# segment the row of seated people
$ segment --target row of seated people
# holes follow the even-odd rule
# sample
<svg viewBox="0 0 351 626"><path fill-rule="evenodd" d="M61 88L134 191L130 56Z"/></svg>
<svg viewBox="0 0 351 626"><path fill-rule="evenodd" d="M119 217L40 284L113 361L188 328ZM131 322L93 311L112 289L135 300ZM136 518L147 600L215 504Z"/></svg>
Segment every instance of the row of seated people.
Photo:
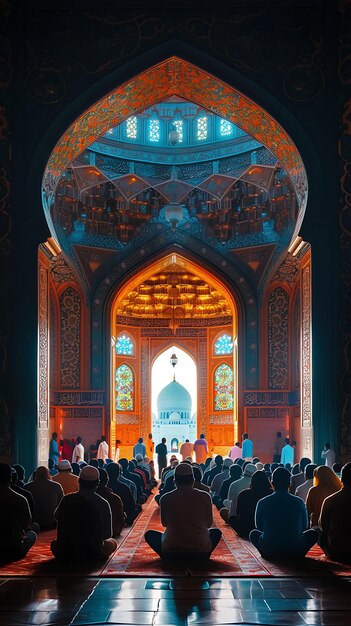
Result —
<svg viewBox="0 0 351 626"><path fill-rule="evenodd" d="M351 488L351 462L342 467L341 481L334 471L326 466L315 467L305 458L292 469L275 465L265 466L256 459L248 463L239 458L235 463L218 455L213 460L199 466L189 458L180 463L174 458L163 472L158 501L164 532L149 530L145 535L145 540L161 558L209 558L221 538L220 530L212 527L214 504L219 508L223 519L241 536L248 537L267 559L303 557L317 540L328 555L335 560L349 562L351 558L348 529ZM115 550L117 544L114 538L119 535L124 525L132 524L156 483L148 462L139 454L134 460L121 459L118 464L108 460L102 468L94 459L89 466L82 461L76 469L66 460L60 462L57 468L38 468L32 481L25 484L21 466L12 469L7 464L0 464L0 500L6 513L0 518L0 558L10 560L23 557L35 542L40 523L45 528L57 526L57 538L51 544L52 553L59 559L77 561L105 558Z"/></svg>
<svg viewBox="0 0 351 626"><path fill-rule="evenodd" d="M304 556L317 541L329 557L339 561L351 561L348 524L351 501L351 463L342 467L336 463L332 469L326 466L315 466L308 458L304 458L292 468L276 463L263 465L257 458L250 463L238 458L235 463L230 459L217 455L214 460L209 459L202 466L191 462L191 457L184 461L192 465L193 488L207 492L211 497L213 503L220 511L221 516L242 538L249 538L266 558L292 558ZM168 468L163 471L159 494L155 498L161 509L161 520L164 525L165 511L168 507L169 494L174 494L175 485L179 491L176 477L180 463L173 457ZM148 531L145 538L157 553L162 557L162 537L154 531ZM189 500L191 516L194 516L195 504ZM171 522L167 521L167 533ZM341 481L337 474L341 472Z"/></svg>
<svg viewBox="0 0 351 626"><path fill-rule="evenodd" d="M6 514L0 517L0 560L12 561L24 557L36 541L39 530L57 529L57 540L53 541L51 546L54 556L67 560L91 560L98 556L102 558L116 548L117 544L114 538L119 536L123 528L132 524L142 510L142 506L150 495L156 483L153 465L138 454L134 460L120 459L118 464L109 459L104 463L100 460L92 460L89 465L83 461L78 464L63 460L56 467L51 459L48 468L40 465L26 484L24 469L21 465L10 466L0 462L0 501Z"/></svg>

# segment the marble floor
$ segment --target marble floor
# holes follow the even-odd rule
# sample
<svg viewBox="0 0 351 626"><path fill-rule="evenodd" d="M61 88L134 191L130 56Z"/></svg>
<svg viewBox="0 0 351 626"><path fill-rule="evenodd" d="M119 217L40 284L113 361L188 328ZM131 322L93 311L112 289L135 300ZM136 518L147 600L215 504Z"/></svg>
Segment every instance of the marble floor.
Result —
<svg viewBox="0 0 351 626"><path fill-rule="evenodd" d="M51 626L112 624L125 625L180 626L241 624L242 626L256 624L287 626L323 625L328 626L351 626L351 578L302 578L202 579L189 577L176 579L164 578L109 578L70 578L68 570L67 577L53 578L0 578L0 626L45 625Z"/></svg>

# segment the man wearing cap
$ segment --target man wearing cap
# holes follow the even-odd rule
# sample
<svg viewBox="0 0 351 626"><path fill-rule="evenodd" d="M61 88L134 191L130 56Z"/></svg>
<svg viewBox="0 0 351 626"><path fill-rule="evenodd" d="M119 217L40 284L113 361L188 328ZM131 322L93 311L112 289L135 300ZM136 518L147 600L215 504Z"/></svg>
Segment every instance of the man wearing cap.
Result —
<svg viewBox="0 0 351 626"><path fill-rule="evenodd" d="M228 517L232 515L236 516L237 499L240 492L250 487L251 478L253 474L257 471L255 465L251 463L248 463L245 468L243 476L237 480L232 483L229 488L228 494L228 498L224 500L224 508L220 509L220 514L224 521L228 522Z"/></svg>
<svg viewBox="0 0 351 626"><path fill-rule="evenodd" d="M51 543L51 549L55 557L61 560L78 561L92 561L109 556L117 548L117 543L112 537L112 515L109 503L95 492L99 482L99 472L97 468L88 465L82 468L79 478L79 492L65 495L55 512L55 516L58 524L57 529L57 539Z"/></svg>
<svg viewBox="0 0 351 626"><path fill-rule="evenodd" d="M64 459L58 465L58 473L53 477L53 481L58 482L61 486L65 495L76 492L80 489L79 488L78 477L72 473L72 468L71 464L68 460Z"/></svg>
<svg viewBox="0 0 351 626"><path fill-rule="evenodd" d="M166 529L164 533L154 530L150 530L145 533L145 540L156 553L162 558L179 558L184 559L191 556L191 561L195 558L208 559L220 540L222 534L220 530L210 528L213 523L211 497L205 492L193 488L194 482L194 476L191 464L187 462L182 462L175 469L174 477L176 489L163 495L160 500L161 522Z"/></svg>

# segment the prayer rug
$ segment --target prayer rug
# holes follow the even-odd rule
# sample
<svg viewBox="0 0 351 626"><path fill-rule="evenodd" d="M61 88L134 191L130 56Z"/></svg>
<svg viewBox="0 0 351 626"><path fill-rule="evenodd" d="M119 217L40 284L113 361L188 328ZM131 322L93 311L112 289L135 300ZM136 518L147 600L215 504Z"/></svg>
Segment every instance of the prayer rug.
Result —
<svg viewBox="0 0 351 626"><path fill-rule="evenodd" d="M185 575L213 577L258 577L351 576L351 566L329 561L320 548L315 545L309 552L307 558L294 563L278 562L273 563L265 560L248 540L241 539L221 518L218 511L214 509L214 523L222 532L222 538L209 561L196 563L164 563L144 541L144 534L147 529L162 530L160 522L159 509L153 499L149 499L132 527L123 530L118 540L118 546L115 552L107 562L96 564L61 564L54 559L50 549L51 540L56 537L56 531L48 531L40 533L36 543L24 559L10 563L0 563L0 577L23 576L37 577L44 576L80 576L122 577L126 576L169 577L181 577Z"/></svg>

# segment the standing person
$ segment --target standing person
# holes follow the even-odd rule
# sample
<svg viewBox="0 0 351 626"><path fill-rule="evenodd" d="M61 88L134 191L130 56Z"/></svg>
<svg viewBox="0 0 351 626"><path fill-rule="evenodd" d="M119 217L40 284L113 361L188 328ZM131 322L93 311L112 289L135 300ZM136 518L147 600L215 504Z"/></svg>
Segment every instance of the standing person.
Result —
<svg viewBox="0 0 351 626"><path fill-rule="evenodd" d="M119 461L120 453L120 448L121 440L117 439L115 443L115 459L114 459L116 463Z"/></svg>
<svg viewBox="0 0 351 626"><path fill-rule="evenodd" d="M258 502L255 515L256 529L251 531L250 540L259 551L264 558L271 559L281 558L290 559L303 558L312 546L316 543L318 535L316 531L308 528L308 519L306 507L302 499L293 495L288 492L290 484L290 472L284 468L278 468L274 471L272 480L274 493L265 497Z"/></svg>
<svg viewBox="0 0 351 626"><path fill-rule="evenodd" d="M146 443L147 451L146 455L151 460L153 460L154 451L155 445L153 439L152 433L151 432L148 436L147 445Z"/></svg>
<svg viewBox="0 0 351 626"><path fill-rule="evenodd" d="M281 460L280 462L285 466L288 464L292 467L294 463L294 449L290 444L290 440L288 436L285 440L285 444L283 448L282 447Z"/></svg>
<svg viewBox="0 0 351 626"><path fill-rule="evenodd" d="M253 444L252 440L250 440L247 433L243 433L242 438L243 439L242 444L242 459L249 461L251 461L253 457Z"/></svg>
<svg viewBox="0 0 351 626"><path fill-rule="evenodd" d="M141 454L143 458L146 456L146 447L144 443L143 444L143 439L141 436L138 440L138 443L134 446L133 451L133 458L137 458L136 457L137 454Z"/></svg>
<svg viewBox="0 0 351 626"><path fill-rule="evenodd" d="M333 466L335 462L335 453L333 449L332 450L329 442L327 442L324 447L323 452L322 450L321 456L325 461L325 465L333 470Z"/></svg>
<svg viewBox="0 0 351 626"><path fill-rule="evenodd" d="M52 459L57 467L60 454L58 445L57 440L59 435L55 432L53 432L49 447L49 459Z"/></svg>
<svg viewBox="0 0 351 626"><path fill-rule="evenodd" d="M80 461L84 461L84 448L81 442L82 442L82 439L79 435L76 440L77 442L72 454L72 463L79 463Z"/></svg>
<svg viewBox="0 0 351 626"><path fill-rule="evenodd" d="M281 455L284 444L284 439L282 438L282 434L279 430L276 434L276 437L274 443L274 447L273 462L276 463L280 463Z"/></svg>
<svg viewBox="0 0 351 626"><path fill-rule="evenodd" d="M106 441L106 436L102 435L100 444L99 445L97 453L97 460L101 459L104 463L107 458L108 458L109 448L108 444Z"/></svg>
<svg viewBox="0 0 351 626"><path fill-rule="evenodd" d="M228 456L234 463L237 458L242 458L242 450L240 447L240 442L235 442L234 446L231 447L228 453Z"/></svg>
<svg viewBox="0 0 351 626"><path fill-rule="evenodd" d="M162 475L162 471L167 467L167 453L166 438L162 438L161 443L159 443L156 447L155 451L157 455L158 469L159 479L161 480Z"/></svg>
<svg viewBox="0 0 351 626"><path fill-rule="evenodd" d="M163 495L160 500L161 523L166 529L164 533L154 530L150 530L145 533L145 540L156 553L162 558L189 558L208 559L220 540L222 534L220 530L210 528L213 523L211 498L208 493L193 488L194 482L194 476L191 463L181 463L176 467L174 476L176 489Z"/></svg>
<svg viewBox="0 0 351 626"><path fill-rule="evenodd" d="M187 457L191 457L192 458L194 451L194 444L189 441L187 438L185 442L181 444L179 452L180 453L182 457L182 461L184 461Z"/></svg>
<svg viewBox="0 0 351 626"><path fill-rule="evenodd" d="M209 451L207 442L204 434L200 434L200 438L196 440L194 444L195 460L196 463L199 464L205 463Z"/></svg>

